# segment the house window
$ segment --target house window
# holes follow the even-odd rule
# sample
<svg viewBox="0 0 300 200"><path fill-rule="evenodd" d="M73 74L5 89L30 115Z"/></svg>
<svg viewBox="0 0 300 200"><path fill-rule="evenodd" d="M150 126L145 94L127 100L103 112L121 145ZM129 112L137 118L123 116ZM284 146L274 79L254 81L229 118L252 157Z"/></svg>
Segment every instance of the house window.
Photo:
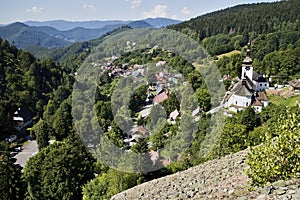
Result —
<svg viewBox="0 0 300 200"><path fill-rule="evenodd" d="M267 86L267 84L264 85Z"/></svg>
<svg viewBox="0 0 300 200"><path fill-rule="evenodd" d="M262 84L259 85L262 86Z"/></svg>
<svg viewBox="0 0 300 200"><path fill-rule="evenodd" d="M248 106L248 102L246 102L246 106Z"/></svg>
<svg viewBox="0 0 300 200"><path fill-rule="evenodd" d="M238 104L237 100L236 102L236 106Z"/></svg>

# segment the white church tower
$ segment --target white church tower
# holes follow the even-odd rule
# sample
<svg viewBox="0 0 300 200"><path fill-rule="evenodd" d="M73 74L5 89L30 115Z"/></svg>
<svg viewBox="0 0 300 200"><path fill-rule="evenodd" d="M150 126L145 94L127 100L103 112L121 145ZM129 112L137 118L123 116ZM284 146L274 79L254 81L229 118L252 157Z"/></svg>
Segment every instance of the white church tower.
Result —
<svg viewBox="0 0 300 200"><path fill-rule="evenodd" d="M247 53L245 59L243 60L242 67L242 71L241 80L246 79L246 75L252 82L253 80L253 62L250 56L250 51L251 53L250 46L250 41L248 44Z"/></svg>

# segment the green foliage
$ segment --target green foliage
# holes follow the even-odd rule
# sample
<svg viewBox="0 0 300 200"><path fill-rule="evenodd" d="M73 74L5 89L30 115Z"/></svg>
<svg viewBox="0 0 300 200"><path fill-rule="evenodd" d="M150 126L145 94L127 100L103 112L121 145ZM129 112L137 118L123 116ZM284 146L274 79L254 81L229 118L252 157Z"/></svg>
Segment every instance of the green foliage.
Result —
<svg viewBox="0 0 300 200"><path fill-rule="evenodd" d="M202 109L206 112L210 110L211 106L210 99L211 101L209 90L205 88L205 89L202 88L198 88L195 93L195 96L198 102L201 109Z"/></svg>
<svg viewBox="0 0 300 200"><path fill-rule="evenodd" d="M44 120L40 119L38 123L34 125L33 129L35 133L36 138L39 150L40 150L48 146L49 144L49 134L50 130L47 124Z"/></svg>
<svg viewBox="0 0 300 200"><path fill-rule="evenodd" d="M71 100L70 98L66 100L65 100L56 111L54 116L53 125L53 131L54 129L53 135L57 140L61 141L71 135L73 131L73 120L71 104Z"/></svg>
<svg viewBox="0 0 300 200"><path fill-rule="evenodd" d="M131 150L136 153L148 153L149 150L148 147L147 139L145 138L139 138L137 142L134 146L131 147Z"/></svg>
<svg viewBox="0 0 300 200"><path fill-rule="evenodd" d="M1 142L0 145L0 194L2 199L9 200L20 200L24 198L25 190L25 184L22 178L21 177L22 173L21 172L22 167L18 165L15 164L15 159L11 157L9 149L8 144Z"/></svg>
<svg viewBox="0 0 300 200"><path fill-rule="evenodd" d="M131 97L129 105L129 109L135 113L140 110L145 105L145 101L147 97L147 86L145 85L141 85L135 90L133 95Z"/></svg>
<svg viewBox="0 0 300 200"><path fill-rule="evenodd" d="M110 197L118 193L136 185L138 180L138 175L136 174L123 172L112 169L109 169L107 173L103 173L101 176L97 177L91 181L83 187L83 200L95 199L99 200L103 200L110 199Z"/></svg>
<svg viewBox="0 0 300 200"><path fill-rule="evenodd" d="M82 199L81 186L93 177L93 160L82 145L82 144L76 141L79 139L68 139L62 142L57 142L43 149L35 156L29 159L25 168L23 176L27 184L27 188L26 199L57 199L61 200L74 199Z"/></svg>
<svg viewBox="0 0 300 200"><path fill-rule="evenodd" d="M210 13L179 24L170 26L169 28L189 34L195 38L193 39L201 40L204 38L221 34L247 34L253 32L250 35L270 33L281 30L298 31L300 23L299 18L300 18L299 13L300 3L296 0L291 0L289 1L283 1L271 3L250 4L241 5ZM227 38L223 38L224 42ZM250 39L246 39L247 42Z"/></svg>
<svg viewBox="0 0 300 200"><path fill-rule="evenodd" d="M48 102L52 95L52 92L57 90L61 84L65 84L66 90L69 91L69 85L72 80L68 79L64 69L59 66L50 59L38 60L34 58L31 54L17 49L6 41L0 39L0 90L1 95L0 98L0 112L1 118L0 122L2 125L0 128L1 133L11 132L13 131L11 119L14 112L20 107L26 108L34 113L34 117L39 118L41 117L44 110L44 107ZM56 95L60 95L63 93L59 93Z"/></svg>
<svg viewBox="0 0 300 200"><path fill-rule="evenodd" d="M253 179L253 184L258 185L262 185L268 182L273 182L277 180L284 179L288 179L296 176L296 174L300 172L300 141L299 143L300 136L299 109L295 112L287 111L287 116L280 115L274 129L276 137L272 138L273 133L269 130L266 134L266 141L260 146L253 148L249 154L248 153L247 162L250 167L247 173L249 177Z"/></svg>

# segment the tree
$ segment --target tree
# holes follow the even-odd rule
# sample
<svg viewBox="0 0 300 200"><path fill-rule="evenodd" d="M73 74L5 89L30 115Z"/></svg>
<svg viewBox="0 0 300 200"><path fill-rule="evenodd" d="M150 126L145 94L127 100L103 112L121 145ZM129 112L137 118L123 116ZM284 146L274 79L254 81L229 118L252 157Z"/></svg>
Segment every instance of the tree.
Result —
<svg viewBox="0 0 300 200"><path fill-rule="evenodd" d="M247 109L243 111L240 113L239 113L237 121L238 123L246 126L246 130L247 132L252 131L257 124L257 120L255 112L253 108L251 107L247 107Z"/></svg>
<svg viewBox="0 0 300 200"><path fill-rule="evenodd" d="M263 185L269 182L273 182L282 179L288 179L296 176L300 171L300 125L299 108L297 112L287 111L287 116L283 115L279 116L278 120L276 124L274 124L275 128L274 131L277 133L273 134L269 129L266 135L266 141L260 146L253 148L247 157L247 162L250 167L247 172L248 176L253 179L253 184L258 185ZM276 137L272 138L273 135L277 135Z"/></svg>
<svg viewBox="0 0 300 200"><path fill-rule="evenodd" d="M103 173L102 175L95 178L90 181L90 182L83 186L83 200L94 200L109 199L110 197L108 193L108 188L109 180L106 173Z"/></svg>
<svg viewBox="0 0 300 200"><path fill-rule="evenodd" d="M200 88L196 90L195 95L195 96L198 101L201 108L205 111L209 111L209 110L211 107L211 101L210 94L208 90L209 89L206 89Z"/></svg>
<svg viewBox="0 0 300 200"><path fill-rule="evenodd" d="M28 189L26 195L27 199L55 199L59 200L76 199L82 199L82 191L81 186L94 177L93 172L93 165L94 161L90 154L86 152L85 147L79 142L77 138L69 138L61 142L56 142L49 146L44 148L35 156L29 159L25 168L23 176L27 184Z"/></svg>
<svg viewBox="0 0 300 200"><path fill-rule="evenodd" d="M136 153L147 153L149 151L148 146L147 139L145 138L139 138L137 142L134 146L131 147L131 150Z"/></svg>
<svg viewBox="0 0 300 200"><path fill-rule="evenodd" d="M47 124L44 120L40 119L38 123L34 125L33 129L34 129L38 146L39 150L41 150L43 148L48 146L49 144L49 128Z"/></svg>
<svg viewBox="0 0 300 200"><path fill-rule="evenodd" d="M24 182L21 177L21 171L22 167L18 165L15 164L15 159L11 157L9 149L8 144L7 144L3 142L1 143L0 144L0 194L2 199L9 200L20 200L24 198L24 194L25 192L24 190L25 186Z"/></svg>
<svg viewBox="0 0 300 200"><path fill-rule="evenodd" d="M97 177L91 181L83 187L83 200L101 200L108 199L114 195L125 190L130 188L136 185L139 176L137 174L124 172L115 170L113 169L109 169L107 173L103 173L101 176Z"/></svg>
<svg viewBox="0 0 300 200"><path fill-rule="evenodd" d="M72 111L71 104L70 100L72 99L69 98L62 103L55 113L53 123L54 135L56 139L61 141L62 140L65 138L67 138L73 131L73 117L71 113Z"/></svg>

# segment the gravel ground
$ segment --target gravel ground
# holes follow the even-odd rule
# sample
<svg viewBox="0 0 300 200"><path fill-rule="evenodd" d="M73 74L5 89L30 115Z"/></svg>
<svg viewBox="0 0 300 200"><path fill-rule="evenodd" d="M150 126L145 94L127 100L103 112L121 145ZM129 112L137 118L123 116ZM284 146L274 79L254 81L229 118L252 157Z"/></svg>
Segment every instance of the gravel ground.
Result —
<svg viewBox="0 0 300 200"><path fill-rule="evenodd" d="M248 167L245 163L246 157L248 150L247 150L219 159L210 161L182 172L151 181L140 185L123 192L112 197L111 200L132 200L143 199L147 200L180 199L215 199L250 200L254 199L261 200L269 200L273 199L284 200L300 200L300 180L298 179L286 181L279 181L262 188L254 188L250 186L251 181L244 172Z"/></svg>

